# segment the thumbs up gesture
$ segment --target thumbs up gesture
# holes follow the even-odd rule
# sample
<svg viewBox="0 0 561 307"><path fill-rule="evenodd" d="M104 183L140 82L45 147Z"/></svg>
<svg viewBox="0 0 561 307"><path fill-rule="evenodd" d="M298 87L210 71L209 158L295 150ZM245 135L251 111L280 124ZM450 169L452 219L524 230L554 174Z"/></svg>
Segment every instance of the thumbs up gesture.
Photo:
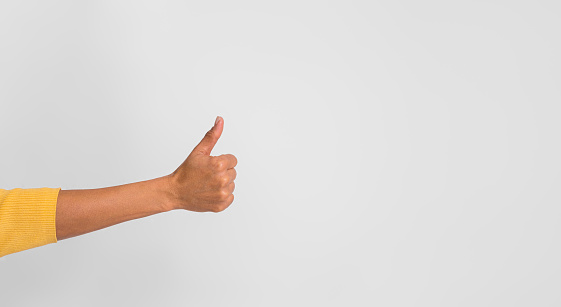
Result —
<svg viewBox="0 0 561 307"><path fill-rule="evenodd" d="M233 202L234 198L233 192L235 186L234 181L236 177L236 171L234 168L237 164L237 160L235 156L231 154L226 154L218 156L210 156L211 152L223 132L224 120L218 116L213 127L209 130L200 142L193 150L182 164L169 176L174 208L183 209L200 212L219 212L224 210Z"/></svg>

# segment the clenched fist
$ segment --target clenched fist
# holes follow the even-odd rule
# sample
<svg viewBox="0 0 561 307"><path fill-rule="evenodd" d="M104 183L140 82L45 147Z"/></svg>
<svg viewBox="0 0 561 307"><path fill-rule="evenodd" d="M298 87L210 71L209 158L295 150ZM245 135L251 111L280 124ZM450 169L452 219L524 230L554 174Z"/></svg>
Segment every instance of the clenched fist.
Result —
<svg viewBox="0 0 561 307"><path fill-rule="evenodd" d="M219 212L224 210L233 202L234 198L233 192L235 187L236 170L234 168L237 164L237 160L235 156L231 154L226 154L218 156L211 156L210 154L213 148L222 134L224 123L223 119L218 116L213 127L209 130L201 141L193 150L182 164L169 176L174 206L176 208L200 212Z"/></svg>

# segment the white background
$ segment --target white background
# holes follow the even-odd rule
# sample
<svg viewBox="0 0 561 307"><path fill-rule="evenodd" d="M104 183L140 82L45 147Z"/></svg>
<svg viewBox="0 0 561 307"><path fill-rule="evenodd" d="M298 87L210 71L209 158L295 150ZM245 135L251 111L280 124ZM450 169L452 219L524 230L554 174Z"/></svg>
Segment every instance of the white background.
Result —
<svg viewBox="0 0 561 307"><path fill-rule="evenodd" d="M559 306L561 302L561 149L560 142L561 122L561 6L558 1L1 1L0 8L0 185L3 189L49 187L67 189L99 188L156 178L174 171L213 124L216 115L224 116L225 129L212 155L231 153L238 157L235 202L220 214L174 211L120 224L103 230L0 258L0 306Z"/></svg>

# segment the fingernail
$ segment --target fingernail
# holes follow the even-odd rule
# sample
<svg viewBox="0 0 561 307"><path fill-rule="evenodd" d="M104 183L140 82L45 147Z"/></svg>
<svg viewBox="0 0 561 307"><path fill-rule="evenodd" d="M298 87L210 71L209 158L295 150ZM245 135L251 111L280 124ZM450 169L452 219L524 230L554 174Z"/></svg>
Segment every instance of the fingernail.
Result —
<svg viewBox="0 0 561 307"><path fill-rule="evenodd" d="M215 125L219 122L220 116L217 116L215 121Z"/></svg>

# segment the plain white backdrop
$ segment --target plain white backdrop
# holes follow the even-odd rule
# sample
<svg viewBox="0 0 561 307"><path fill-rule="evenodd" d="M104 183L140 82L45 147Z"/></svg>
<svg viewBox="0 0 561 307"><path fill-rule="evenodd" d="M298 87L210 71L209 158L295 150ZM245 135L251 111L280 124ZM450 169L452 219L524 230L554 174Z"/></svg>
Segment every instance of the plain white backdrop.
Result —
<svg viewBox="0 0 561 307"><path fill-rule="evenodd" d="M5 189L47 187L70 189L98 188L151 179L171 173L188 155L220 114L225 120L224 131L212 155L231 153L238 157L235 202L222 214L174 211L120 224L103 230L0 258L0 306L560 306L561 280L561 122L561 5L556 1L0 1L0 187Z"/></svg>

